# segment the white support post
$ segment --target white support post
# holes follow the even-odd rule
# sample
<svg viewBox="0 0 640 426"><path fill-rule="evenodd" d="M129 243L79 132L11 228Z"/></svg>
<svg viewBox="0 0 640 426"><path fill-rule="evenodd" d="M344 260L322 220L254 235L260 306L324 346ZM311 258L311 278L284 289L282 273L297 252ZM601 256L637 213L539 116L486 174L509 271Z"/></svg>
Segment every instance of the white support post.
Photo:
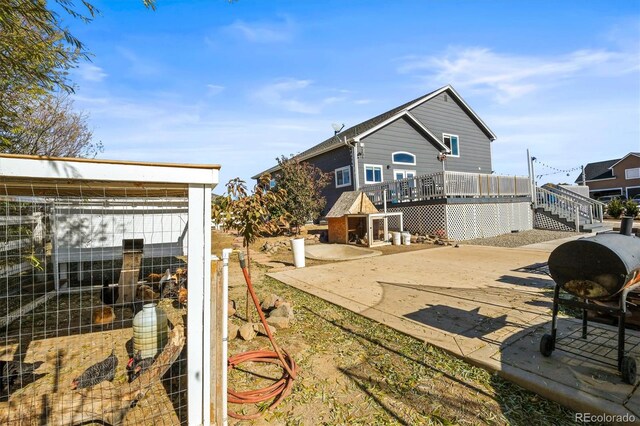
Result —
<svg viewBox="0 0 640 426"><path fill-rule="evenodd" d="M210 347L211 325L210 321L211 289L211 185L190 184L188 192L188 250L189 296L187 322L188 386L188 416L190 425L210 425L210 411L209 406L211 382L210 362L211 358Z"/></svg>
<svg viewBox="0 0 640 426"><path fill-rule="evenodd" d="M575 222L576 232L580 232L580 220L579 211L579 207L577 204L575 207Z"/></svg>

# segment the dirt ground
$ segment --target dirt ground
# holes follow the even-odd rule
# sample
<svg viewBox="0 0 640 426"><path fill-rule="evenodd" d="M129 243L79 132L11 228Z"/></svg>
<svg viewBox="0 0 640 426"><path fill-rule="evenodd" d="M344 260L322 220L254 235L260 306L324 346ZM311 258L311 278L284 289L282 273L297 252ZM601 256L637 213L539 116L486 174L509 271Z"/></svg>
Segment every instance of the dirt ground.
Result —
<svg viewBox="0 0 640 426"><path fill-rule="evenodd" d="M289 329L278 330L275 337L279 345L293 356L299 367L292 393L277 407L267 411L268 403L257 406L230 406L232 410L247 413L264 410L264 417L253 421L230 421L237 425L254 424L428 424L522 424L573 424L571 413L560 406L457 359L430 345L267 277L267 268L252 264L252 275L257 294L261 299L270 293L277 294L293 304L296 318ZM243 371L233 371L229 377L229 388L239 390L256 389L270 384L268 377L279 378L282 370L255 364L243 365ZM237 325L244 325L246 286L235 258L230 265L230 297L237 302L238 312L229 320ZM229 355L256 349L269 349L269 339L260 335L250 342L237 339L230 342ZM234 236L213 233L214 254L233 244ZM391 247L394 251L432 248L431 244ZM291 252L282 250L273 257L286 256L291 262ZM257 322L256 308L251 306L251 321ZM257 249L264 243L264 239L253 246Z"/></svg>

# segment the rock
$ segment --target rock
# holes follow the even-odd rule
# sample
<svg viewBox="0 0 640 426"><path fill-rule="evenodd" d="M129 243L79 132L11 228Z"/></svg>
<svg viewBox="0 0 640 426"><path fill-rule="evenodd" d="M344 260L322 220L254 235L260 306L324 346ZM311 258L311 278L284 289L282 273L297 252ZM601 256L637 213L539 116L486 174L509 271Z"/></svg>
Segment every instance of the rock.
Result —
<svg viewBox="0 0 640 426"><path fill-rule="evenodd" d="M271 250L272 246L269 242L267 242L262 246L261 250L263 251L267 251Z"/></svg>
<svg viewBox="0 0 640 426"><path fill-rule="evenodd" d="M269 317L265 319L268 324L268 325L272 326L276 329L282 329L289 328L290 324L290 319L285 317Z"/></svg>
<svg viewBox="0 0 640 426"><path fill-rule="evenodd" d="M230 300L228 303L228 317L229 317L233 316L236 312L236 304L235 300Z"/></svg>
<svg viewBox="0 0 640 426"><path fill-rule="evenodd" d="M294 311L289 302L284 302L270 313L269 317L282 317L292 319L294 318Z"/></svg>
<svg viewBox="0 0 640 426"><path fill-rule="evenodd" d="M275 304L284 300L279 296L275 294L272 293L267 296L264 299L261 303L261 308L263 311L267 311L275 307L280 306Z"/></svg>
<svg viewBox="0 0 640 426"><path fill-rule="evenodd" d="M254 324L254 330L259 334L267 336L267 333L262 323L256 323L258 324ZM276 329L275 326L267 324L272 335L276 333Z"/></svg>
<svg viewBox="0 0 640 426"><path fill-rule="evenodd" d="M236 324L229 322L228 325L228 334L229 340L233 340L237 337L239 329L239 325L238 327Z"/></svg>
<svg viewBox="0 0 640 426"><path fill-rule="evenodd" d="M414 244L418 242L418 237L413 235L410 237L410 241L413 245Z"/></svg>
<svg viewBox="0 0 640 426"><path fill-rule="evenodd" d="M256 334L257 334L252 323L246 323L239 328L239 334L244 340L249 341L255 338Z"/></svg>

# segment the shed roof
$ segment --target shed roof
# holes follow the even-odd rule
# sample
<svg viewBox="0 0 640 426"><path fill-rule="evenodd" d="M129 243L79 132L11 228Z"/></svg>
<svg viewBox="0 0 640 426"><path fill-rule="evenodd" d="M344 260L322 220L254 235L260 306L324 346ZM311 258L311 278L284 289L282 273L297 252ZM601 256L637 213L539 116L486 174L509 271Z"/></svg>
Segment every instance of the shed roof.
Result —
<svg viewBox="0 0 640 426"><path fill-rule="evenodd" d="M11 195L55 196L60 195L103 196L186 196L189 186L193 184L215 187L218 182L219 165L200 165L89 159L79 158L65 158L22 155L0 154L0 194Z"/></svg>
<svg viewBox="0 0 640 426"><path fill-rule="evenodd" d="M326 216L327 218L334 217L341 217L348 214L373 213L378 213L378 211L366 194L360 191L347 191L342 193L327 215Z"/></svg>

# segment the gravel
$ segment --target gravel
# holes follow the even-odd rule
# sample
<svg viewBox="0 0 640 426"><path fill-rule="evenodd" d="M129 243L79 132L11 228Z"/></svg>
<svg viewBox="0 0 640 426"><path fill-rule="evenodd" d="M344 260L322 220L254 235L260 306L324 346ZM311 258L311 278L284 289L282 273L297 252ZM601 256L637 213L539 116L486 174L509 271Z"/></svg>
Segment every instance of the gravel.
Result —
<svg viewBox="0 0 640 426"><path fill-rule="evenodd" d="M558 239L564 238L577 235L575 232L557 231L533 229L534 230L505 234L493 237L470 240L459 242L462 244L479 245L503 247L516 247Z"/></svg>

